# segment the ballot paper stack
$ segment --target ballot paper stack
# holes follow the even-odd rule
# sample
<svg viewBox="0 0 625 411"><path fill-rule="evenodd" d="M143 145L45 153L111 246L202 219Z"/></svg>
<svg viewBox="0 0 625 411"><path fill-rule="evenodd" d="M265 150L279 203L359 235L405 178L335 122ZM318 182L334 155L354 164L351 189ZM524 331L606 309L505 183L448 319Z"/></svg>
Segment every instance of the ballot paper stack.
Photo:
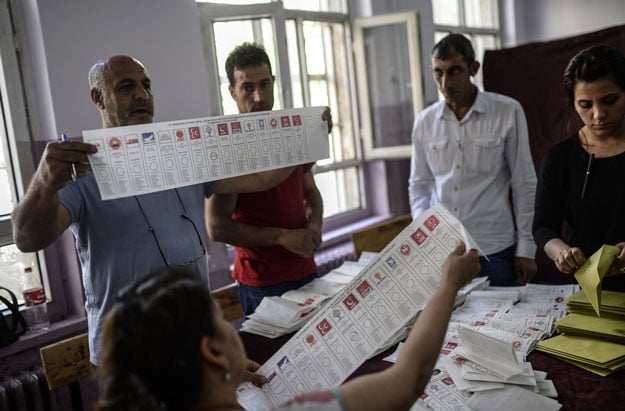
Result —
<svg viewBox="0 0 625 411"><path fill-rule="evenodd" d="M529 362L524 362L512 343L471 327L459 325L456 335L446 341L442 349L447 353L437 365L434 374L426 387L425 392L413 409L454 410L466 405L472 409L502 409L497 404L510 404L514 401L520 401L524 404L536 404L533 408L543 410L557 410L562 406L555 400L557 392L552 381L548 379L545 372L534 370Z"/></svg>
<svg viewBox="0 0 625 411"><path fill-rule="evenodd" d="M323 303L345 287L371 260L376 254L364 252L358 261L344 261L342 265L323 276L295 290L291 290L278 297L265 297L255 311L241 326L241 331L247 332L271 338L275 338L299 330L311 317Z"/></svg>
<svg viewBox="0 0 625 411"><path fill-rule="evenodd" d="M625 336L623 332L625 328L625 293L606 291L601 290L596 308L588 299L586 293L580 291L567 299L567 307L570 313L556 323L556 329L562 334L540 343L536 349L550 354L562 360L602 376L608 375L615 371L625 368ZM597 311L601 316L597 317Z"/></svg>
<svg viewBox="0 0 625 411"><path fill-rule="evenodd" d="M275 338L298 330L306 323L312 314L328 300L348 284L376 257L379 253L364 251L357 261L344 261L342 265L323 276L295 290L291 290L278 297L265 297L255 311L241 326L241 331L252 333L271 338ZM471 292L485 288L489 285L486 276L475 279L459 290L456 301L456 306L462 304ZM406 338L417 317L416 316L401 329L388 338L387 342L376 351L372 356L384 351Z"/></svg>
<svg viewBox="0 0 625 411"><path fill-rule="evenodd" d="M426 387L424 395L413 407L413 411L430 409L441 410L460 409L463 405L476 409L502 409L498 405L519 401L523 404L532 404L535 409L557 409L561 406L554 399L558 396L555 387L544 372L532 369L531 363L525 362L526 356L540 341L553 333L555 319L567 315L566 300L580 289L575 285L562 285L550 286L530 284L522 287L489 287L485 289L473 290L467 295L464 304L454 310L440 353L434 374ZM397 351L386 359L393 362L401 349L401 344Z"/></svg>

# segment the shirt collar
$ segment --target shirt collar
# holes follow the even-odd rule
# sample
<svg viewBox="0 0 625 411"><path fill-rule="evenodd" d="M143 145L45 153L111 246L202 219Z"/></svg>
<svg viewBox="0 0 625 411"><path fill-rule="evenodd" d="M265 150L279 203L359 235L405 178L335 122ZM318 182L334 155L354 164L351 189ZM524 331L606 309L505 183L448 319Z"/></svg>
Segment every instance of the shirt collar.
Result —
<svg viewBox="0 0 625 411"><path fill-rule="evenodd" d="M485 101L483 92L477 87L477 93L476 98L472 106L463 118L463 122L470 118L473 112L481 114L485 113L487 110L487 106ZM439 109L437 114L437 118L442 119L456 119L455 115L443 100L441 106Z"/></svg>

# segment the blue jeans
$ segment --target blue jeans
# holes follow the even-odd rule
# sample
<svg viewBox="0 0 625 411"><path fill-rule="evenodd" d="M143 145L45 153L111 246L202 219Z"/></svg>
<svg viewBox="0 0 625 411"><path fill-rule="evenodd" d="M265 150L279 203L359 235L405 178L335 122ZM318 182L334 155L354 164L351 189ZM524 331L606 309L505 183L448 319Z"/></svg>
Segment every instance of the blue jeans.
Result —
<svg viewBox="0 0 625 411"><path fill-rule="evenodd" d="M480 257L481 270L478 274L478 276L486 276L489 278L491 286L515 286L516 278L513 263L515 256L515 246L513 246L488 256L490 262L487 261L485 257Z"/></svg>
<svg viewBox="0 0 625 411"><path fill-rule="evenodd" d="M246 316L252 314L260 303L263 297L268 296L279 296L285 292L290 290L297 289L319 277L318 273L316 272L298 280L284 282L276 285L261 287L256 287L238 283L238 293L241 305Z"/></svg>

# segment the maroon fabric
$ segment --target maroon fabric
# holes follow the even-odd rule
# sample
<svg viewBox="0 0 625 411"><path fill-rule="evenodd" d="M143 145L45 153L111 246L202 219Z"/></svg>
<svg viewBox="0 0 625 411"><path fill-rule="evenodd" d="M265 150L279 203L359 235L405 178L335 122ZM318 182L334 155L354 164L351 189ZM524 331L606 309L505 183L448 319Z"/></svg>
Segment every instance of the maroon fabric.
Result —
<svg viewBox="0 0 625 411"><path fill-rule="evenodd" d="M625 369L605 377L602 377L566 363L546 354L534 351L527 357L535 370L547 372L547 378L553 381L559 395L558 400L563 406L560 411L616 410L624 409L625 399ZM288 341L293 334L286 335L275 339L270 339L247 333L241 332L241 336L249 358L261 364L267 361L276 350ZM389 367L391 363L381 360L393 352L396 347L392 348L361 365L348 379L349 380L361 375L381 371Z"/></svg>
<svg viewBox="0 0 625 411"><path fill-rule="evenodd" d="M579 51L592 46L602 44L616 48L625 54L625 24L595 32L553 41L532 43L517 47L485 51L483 65L483 80L485 90L513 97L521 103L527 117L530 147L537 171L546 152L551 146L567 137L581 127L581 123L576 114L566 103L562 81L562 76L568 62ZM545 254L543 250L538 250L536 260L539 270L533 282L546 283L559 283L574 282L573 277L565 276L558 272L553 263Z"/></svg>
<svg viewBox="0 0 625 411"><path fill-rule="evenodd" d="M606 377L602 377L590 372L564 362L544 353L534 351L527 357L534 369L547 372L547 378L553 381L559 396L558 400L563 406L560 411L614 410L622 410L625 406L625 370L618 371Z"/></svg>
<svg viewBox="0 0 625 411"><path fill-rule="evenodd" d="M607 45L618 49L625 54L625 25L605 29L600 31L553 41L532 43L517 47L485 51L483 65L483 80L485 90L500 93L517 99L521 104L527 117L530 145L536 169L538 169L546 151L554 144L564 139L580 125L577 114L568 109L564 94L562 79L563 72L570 59L581 50L599 44ZM574 120L569 127L568 120Z"/></svg>

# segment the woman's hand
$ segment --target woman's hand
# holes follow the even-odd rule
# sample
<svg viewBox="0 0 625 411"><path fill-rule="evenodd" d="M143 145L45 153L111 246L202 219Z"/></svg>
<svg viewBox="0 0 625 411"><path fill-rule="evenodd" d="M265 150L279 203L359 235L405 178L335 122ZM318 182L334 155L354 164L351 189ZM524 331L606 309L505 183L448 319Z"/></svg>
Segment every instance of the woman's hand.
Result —
<svg viewBox="0 0 625 411"><path fill-rule="evenodd" d="M243 375L242 381L247 381L259 387L268 382L266 376L254 373L260 368L260 364L247 358L246 370Z"/></svg>
<svg viewBox="0 0 625 411"><path fill-rule="evenodd" d="M554 260L557 268L562 272L568 274L575 272L586 260L586 258L580 248L574 247L568 247L568 246L560 249L556 256Z"/></svg>
<svg viewBox="0 0 625 411"><path fill-rule="evenodd" d="M621 242L614 245L619 248L620 252L614 259L605 276L610 276L620 274L625 274L625 242Z"/></svg>

